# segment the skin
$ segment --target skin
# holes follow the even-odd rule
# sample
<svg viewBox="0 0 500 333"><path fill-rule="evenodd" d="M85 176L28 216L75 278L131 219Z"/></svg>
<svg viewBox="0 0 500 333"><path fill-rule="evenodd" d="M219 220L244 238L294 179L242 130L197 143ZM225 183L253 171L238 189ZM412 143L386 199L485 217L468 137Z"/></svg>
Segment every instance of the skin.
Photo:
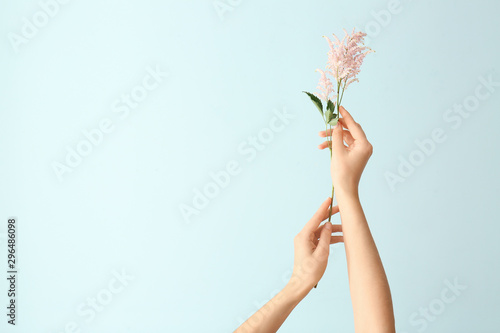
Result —
<svg viewBox="0 0 500 333"><path fill-rule="evenodd" d="M239 327L234 333L259 332L276 332L281 326L284 321L295 307L309 292L319 281L323 275L326 269L330 250L330 244L342 242L344 236L332 236L333 233L342 231L342 225L333 225L328 222L321 226L320 223L328 218L329 210L329 206L331 202L331 198L327 198L322 204L318 210L299 233L294 237L294 266L291 278L284 288L274 297ZM339 213L338 206L332 207L332 215Z"/></svg>
<svg viewBox="0 0 500 333"><path fill-rule="evenodd" d="M351 298L353 307L355 332L359 333L368 332L395 332L395 324L391 294L387 278L375 243L372 236L359 199L358 188L361 175L373 151L373 147L368 141L362 128L343 107L340 107L341 118L337 126L331 132L321 131L320 136L325 137L331 135L332 149L332 157L331 170L333 182L337 192L337 200L341 217L347 261ZM328 141L318 147L323 149L328 147Z"/></svg>
<svg viewBox="0 0 500 333"><path fill-rule="evenodd" d="M356 123L350 114L341 106L339 110L342 117L336 127L332 130L319 132L320 137L331 137L332 151L331 173L338 204L332 208L332 214L340 213L342 225L333 225L328 222L321 226L321 222L328 218L328 210L331 198L327 199L294 239L294 269L289 282L279 293L246 321L234 332L276 332L295 307L319 281L325 272L328 260L330 244L341 242L345 244L350 291L353 308L355 332L360 333L396 332L390 289L380 257L371 233L359 199L358 187L362 173L372 153L373 149L360 125ZM326 141L318 147L324 149L329 147L331 141ZM343 232L343 236L331 236L335 232Z"/></svg>

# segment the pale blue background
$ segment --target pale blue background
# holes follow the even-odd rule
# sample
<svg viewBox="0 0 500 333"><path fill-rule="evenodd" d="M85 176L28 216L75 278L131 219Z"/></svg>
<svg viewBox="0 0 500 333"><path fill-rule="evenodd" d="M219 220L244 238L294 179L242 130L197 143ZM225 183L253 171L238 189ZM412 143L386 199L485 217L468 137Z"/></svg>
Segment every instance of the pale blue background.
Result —
<svg viewBox="0 0 500 333"><path fill-rule="evenodd" d="M320 36L375 23L373 11L388 10L388 1L232 1L232 9L219 16L212 1L69 1L17 54L9 42L8 33L20 33L24 17L30 18L41 9L37 1L1 1L0 130L1 179L0 188L0 258L6 258L4 223L10 215L19 218L19 326L9 328L2 309L1 332L63 332L67 322L76 321L83 332L231 332L285 283L293 262L293 238L329 193L328 153L317 149L323 120L301 90L314 90L319 75L313 71L325 64L327 44ZM481 76L500 81L499 4L495 1L406 1L401 1L401 9L368 42L377 51L366 58L359 81L347 90L343 103L364 128L375 150L362 179L360 195L391 285L398 332L418 332L421 326L410 322L410 315L440 297L446 279L468 286L424 331L428 332L497 332L499 325L499 284L498 165L500 94L499 88L456 130L442 118L446 110L473 94ZM323 280L292 313L280 330L284 332L353 332L353 322L343 245L335 245ZM75 147L83 138L81 130L96 128L101 119L112 118L115 129L60 183L50 164L64 161L67 146ZM184 221L178 207L192 202L194 190L210 182L209 173L219 171L231 160L237 160L242 170L189 224ZM397 172L400 155L406 158L416 149L415 140L428 138L434 128L442 128L448 139L392 192L385 178L385 172ZM170 72L168 77L124 120L111 111L111 103L143 81L148 66ZM135 278L89 324L76 312L78 305L108 286L113 270L123 270ZM267 127L275 109L284 110L296 116L250 163L238 150L238 146ZM7 304L6 285L1 285L0 304Z"/></svg>

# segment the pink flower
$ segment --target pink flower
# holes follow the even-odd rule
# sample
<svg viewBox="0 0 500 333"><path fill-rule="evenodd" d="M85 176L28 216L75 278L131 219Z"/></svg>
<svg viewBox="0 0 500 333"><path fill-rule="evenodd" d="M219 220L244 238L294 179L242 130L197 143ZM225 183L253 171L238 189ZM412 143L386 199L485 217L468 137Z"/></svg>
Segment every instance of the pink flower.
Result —
<svg viewBox="0 0 500 333"><path fill-rule="evenodd" d="M323 70L319 69L315 70L321 74L321 75L317 88L320 92L315 94L317 97L324 101L328 101L330 98L331 93L335 94L331 98L336 97L335 91L334 91L332 83Z"/></svg>
<svg viewBox="0 0 500 333"><path fill-rule="evenodd" d="M367 34L360 31L356 32L354 28L350 35L344 28L345 35L341 41L334 33L332 42L328 37L322 36L327 40L330 49L327 54L328 58L325 70L319 69L315 70L321 75L317 88L318 92L312 94L308 92L304 91L319 110L325 121L326 125L334 126L339 116L339 108L342 102L344 91L351 83L358 81L357 75L359 74L362 63L367 54L373 52L369 47L364 46L364 38ZM324 106L326 101L326 112Z"/></svg>
<svg viewBox="0 0 500 333"><path fill-rule="evenodd" d="M344 28L345 35L341 42L335 34L333 34L335 40L332 42L328 37L324 36L328 43L330 48L328 55L328 59L326 68L328 73L336 80L337 84L343 85L343 89L347 88L352 83L359 80L355 77L360 73L360 68L366 55L374 51L364 45L364 38L367 34L360 31L356 33L354 28L350 36Z"/></svg>

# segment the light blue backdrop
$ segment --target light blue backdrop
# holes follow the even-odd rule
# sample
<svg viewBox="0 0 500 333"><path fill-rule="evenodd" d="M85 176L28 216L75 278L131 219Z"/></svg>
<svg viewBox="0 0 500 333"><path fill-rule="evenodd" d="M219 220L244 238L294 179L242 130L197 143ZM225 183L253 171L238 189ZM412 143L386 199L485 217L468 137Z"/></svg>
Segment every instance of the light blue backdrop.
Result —
<svg viewBox="0 0 500 333"><path fill-rule="evenodd" d="M500 87L499 4L494 1L247 1L241 0L199 1L88 1L1 1L0 153L2 157L0 196L0 256L6 265L7 218L18 217L18 287L17 327L6 324L7 280L1 284L1 332L230 332L285 285L293 264L293 238L329 194L328 153L315 148L323 141L316 134L324 126L317 111L301 90L314 91L319 75L313 71L326 63L327 43L320 36L354 28L369 32L369 45L377 51L366 58L358 83L349 86L343 104L363 126L375 151L364 173L360 191L364 208L386 269L392 291L398 332L497 332L499 325L499 282L498 165ZM280 332L353 332L353 321L343 245L335 245L323 280L292 313Z"/></svg>

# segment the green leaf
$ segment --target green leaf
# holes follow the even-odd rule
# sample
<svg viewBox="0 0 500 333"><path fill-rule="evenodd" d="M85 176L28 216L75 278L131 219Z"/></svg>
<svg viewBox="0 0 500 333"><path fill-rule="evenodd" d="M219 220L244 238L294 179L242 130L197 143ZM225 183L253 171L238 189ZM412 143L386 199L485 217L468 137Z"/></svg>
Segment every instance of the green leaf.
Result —
<svg viewBox="0 0 500 333"><path fill-rule="evenodd" d="M326 114L325 112L326 118L326 122L329 123L338 116L335 113L335 104L330 100L328 100L326 110L327 109Z"/></svg>
<svg viewBox="0 0 500 333"><path fill-rule="evenodd" d="M333 114L331 110L327 108L326 112L325 113L326 123L331 122L329 121L333 118Z"/></svg>
<svg viewBox="0 0 500 333"><path fill-rule="evenodd" d="M302 91L307 94L318 109L320 112L323 117L323 106L321 100L316 96L315 95L305 91Z"/></svg>
<svg viewBox="0 0 500 333"><path fill-rule="evenodd" d="M335 107L334 103L330 100L328 100L327 105L327 110L330 110L332 114L334 114L335 108Z"/></svg>
<svg viewBox="0 0 500 333"><path fill-rule="evenodd" d="M334 117L336 118L331 119L328 123L329 125L333 126L337 125L338 119L339 118Z"/></svg>

